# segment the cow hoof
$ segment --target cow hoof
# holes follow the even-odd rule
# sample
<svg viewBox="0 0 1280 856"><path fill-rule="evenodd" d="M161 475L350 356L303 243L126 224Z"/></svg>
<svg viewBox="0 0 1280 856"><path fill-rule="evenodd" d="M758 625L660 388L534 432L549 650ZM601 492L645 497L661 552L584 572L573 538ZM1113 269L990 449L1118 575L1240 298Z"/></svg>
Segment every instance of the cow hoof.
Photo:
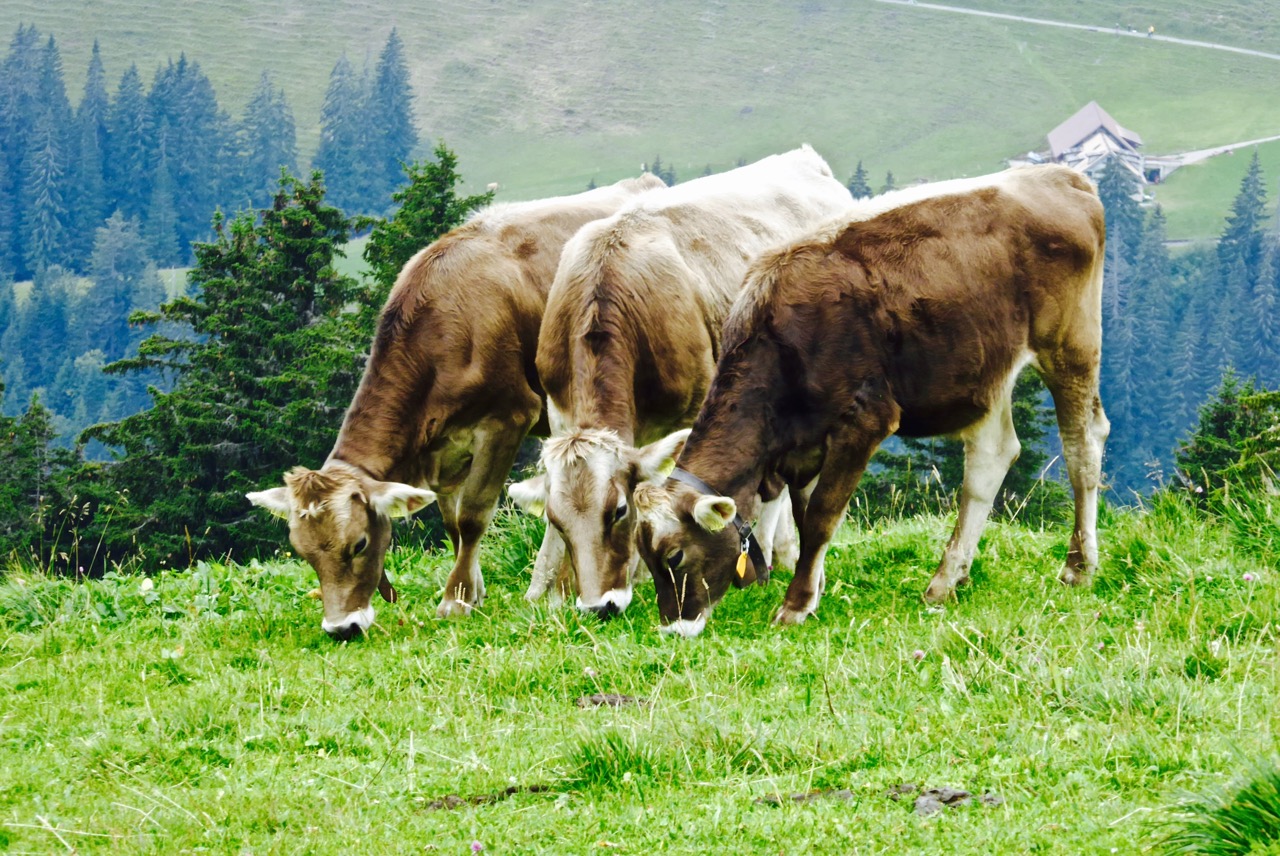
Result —
<svg viewBox="0 0 1280 856"><path fill-rule="evenodd" d="M438 617L444 619L457 617L462 618L468 617L472 613L473 605L460 601L446 599L439 604L436 611Z"/></svg>
<svg viewBox="0 0 1280 856"><path fill-rule="evenodd" d="M1078 586L1087 584L1090 578L1089 574L1081 569L1068 566L1064 568L1059 577L1060 582L1069 586Z"/></svg>
<svg viewBox="0 0 1280 856"><path fill-rule="evenodd" d="M781 625L797 625L802 623L812 614L812 610L798 610L785 606L778 611L773 623Z"/></svg>

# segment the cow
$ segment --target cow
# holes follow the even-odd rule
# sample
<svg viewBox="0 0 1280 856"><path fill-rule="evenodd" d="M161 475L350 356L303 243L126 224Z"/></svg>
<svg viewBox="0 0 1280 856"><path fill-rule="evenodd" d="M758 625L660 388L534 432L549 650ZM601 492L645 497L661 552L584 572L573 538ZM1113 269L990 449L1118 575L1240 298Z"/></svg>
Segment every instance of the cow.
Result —
<svg viewBox="0 0 1280 856"><path fill-rule="evenodd" d="M587 225L566 247L550 293L537 353L537 371L547 394L552 437L544 445L540 463L545 472L509 488L510 497L531 513L546 516L548 524L527 597L537 599L560 577L552 599L562 598L564 568L573 567L579 608L605 616L623 611L631 601L633 571L639 566L630 496L638 482L666 478L684 436L667 432L690 425L708 388L719 352L721 327L752 258L769 247L791 240L848 207L851 197L821 157L808 145L728 172L698 179L639 199L610 218ZM772 559L774 528L762 525L758 561L763 575ZM795 532L788 519L782 530L781 552L794 554ZM769 517L777 518L784 499L770 506Z"/></svg>
<svg viewBox="0 0 1280 856"><path fill-rule="evenodd" d="M964 441L965 465L956 527L923 597L930 603L945 600L968 576L978 541L1001 483L1021 449L1011 421L1011 393L1019 372L1030 363L1038 370L1052 394L1075 503L1074 529L1061 580L1069 585L1086 582L1097 565L1096 515L1102 451L1110 428L1099 397L1100 311L1105 234L1103 209L1090 181L1068 168L1048 164L916 191L914 200L864 218L859 212L758 259L726 325L723 350L709 394L683 446L674 475L691 474L704 488L691 486L689 477L641 487L633 497L640 519L638 547L655 580L663 631L695 637L731 583L748 584L752 568L734 564L743 547L733 521L749 518L784 485L790 488L800 540L800 558L775 622L795 625L816 611L825 581L826 547L875 448L888 436L954 435Z"/></svg>
<svg viewBox="0 0 1280 856"><path fill-rule="evenodd" d="M297 467L285 475L283 486L247 494L249 501L289 520L289 541L317 572L324 607L323 630L341 640L369 630L374 618L373 591L392 603L397 595L383 568L393 517L407 516L437 500L456 559L436 613L441 617L465 615L482 603L485 589L477 550L526 433L547 431L535 365L537 337L549 287L564 244L587 222L611 215L631 199L666 185L648 174L572 196L489 206L415 255L401 271L378 320L370 358L327 460L318 471Z"/></svg>

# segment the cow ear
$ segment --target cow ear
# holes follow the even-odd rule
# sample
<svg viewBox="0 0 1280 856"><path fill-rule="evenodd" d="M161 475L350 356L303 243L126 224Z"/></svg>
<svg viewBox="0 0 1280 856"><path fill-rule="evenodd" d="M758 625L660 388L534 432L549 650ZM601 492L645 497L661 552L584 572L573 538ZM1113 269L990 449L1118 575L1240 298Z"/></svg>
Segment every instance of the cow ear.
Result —
<svg viewBox="0 0 1280 856"><path fill-rule="evenodd" d="M508 494L521 510L533 516L538 517L542 516L545 510L547 499L546 474L540 474L524 481L511 484L508 488Z"/></svg>
<svg viewBox="0 0 1280 856"><path fill-rule="evenodd" d="M634 452L632 458L637 482L660 481L670 475L692 429L687 428L675 432Z"/></svg>
<svg viewBox="0 0 1280 856"><path fill-rule="evenodd" d="M376 482L369 492L369 503L379 515L391 517L407 517L427 506L436 500L436 494L429 490L417 488L399 482Z"/></svg>
<svg viewBox="0 0 1280 856"><path fill-rule="evenodd" d="M736 503L732 498L720 496L702 496L695 503L692 510L692 516L697 523L709 532L717 532L733 521L736 515Z"/></svg>
<svg viewBox="0 0 1280 856"><path fill-rule="evenodd" d="M252 504L263 508L276 516L287 519L291 513L292 503L288 488L284 487L277 487L268 490L246 493L246 497Z"/></svg>

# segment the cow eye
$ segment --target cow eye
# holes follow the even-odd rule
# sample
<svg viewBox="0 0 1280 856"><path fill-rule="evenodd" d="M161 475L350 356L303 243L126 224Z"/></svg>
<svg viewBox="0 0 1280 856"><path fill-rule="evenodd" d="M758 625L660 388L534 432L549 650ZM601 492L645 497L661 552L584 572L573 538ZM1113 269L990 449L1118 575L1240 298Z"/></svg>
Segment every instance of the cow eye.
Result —
<svg viewBox="0 0 1280 856"><path fill-rule="evenodd" d="M625 517L628 511L628 504L624 501L618 504L614 510L611 522L611 524L616 524Z"/></svg>
<svg viewBox="0 0 1280 856"><path fill-rule="evenodd" d="M669 568L673 570L678 569L684 560L684 554L682 550L677 550L668 556L666 561Z"/></svg>
<svg viewBox="0 0 1280 856"><path fill-rule="evenodd" d="M356 543L353 548L352 555L355 557L360 555L364 552L368 545L368 540L367 536L362 536Z"/></svg>

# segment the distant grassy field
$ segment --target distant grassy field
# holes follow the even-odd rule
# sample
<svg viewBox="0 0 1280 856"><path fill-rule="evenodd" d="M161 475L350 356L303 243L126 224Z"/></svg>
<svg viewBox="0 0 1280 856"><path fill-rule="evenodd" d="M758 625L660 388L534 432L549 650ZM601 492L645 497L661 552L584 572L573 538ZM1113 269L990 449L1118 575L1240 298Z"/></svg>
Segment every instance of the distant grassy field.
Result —
<svg viewBox="0 0 1280 856"><path fill-rule="evenodd" d="M809 141L825 154L843 179L861 159L877 184L890 169L900 182L996 171L1006 158L1043 145L1046 132L1092 98L1144 137L1151 153L1169 153L1280 133L1273 106L1280 97L1280 63L1206 50L870 2L784 4L759 0L730 4L638 3L634 0L588 5L566 0L480 6L455 0L418 4L389 0L339 4L211 2L197 6L138 0L107 5L11 0L0 8L0 29L26 22L58 37L73 94L78 93L92 40L99 37L112 82L133 59L148 78L156 65L184 51L210 74L225 107L237 114L264 67L282 84L295 109L305 154L316 146L320 103L330 70L343 50L358 64L376 55L391 28L398 27L407 47L424 141L442 138L457 151L471 190L498 181L504 201L566 192L629 175L658 153L685 178ZM1263 0L1201 4L1178 0L1160 10L1161 31L1198 39L1280 50L1280 26ZM1155 5L987 1L962 4L1110 27L1116 14L1146 21Z"/></svg>
<svg viewBox="0 0 1280 856"><path fill-rule="evenodd" d="M1219 236L1225 227L1225 219L1236 196L1252 156L1253 148L1242 148L1229 155L1220 155L1201 163L1179 169L1162 185L1149 190L1168 216L1168 234L1171 239L1193 239ZM1280 141L1257 146L1266 184L1268 209L1274 216L1280 184Z"/></svg>
<svg viewBox="0 0 1280 856"><path fill-rule="evenodd" d="M449 623L430 618L449 561L444 554L393 551L390 567L404 596L399 607L382 607L370 639L335 645L320 633L318 605L304 596L315 577L300 563L201 564L190 573L116 577L80 584L14 570L0 582L0 849L12 852L466 853L478 846L491 853L1148 853L1183 794L1229 783L1252 763L1274 754L1280 718L1280 523L1275 507L1236 522L1208 520L1179 501L1164 500L1148 511L1103 513L1103 571L1092 590L1064 590L1054 581L1067 533L1005 522L990 527L970 587L943 611L926 610L918 598L946 537L947 521L931 517L842 529L831 556L829 588L816 621L783 630L767 624L787 580L729 595L698 641L660 638L650 583L623 617L606 623L521 600L540 529L522 519L503 518L484 550L491 599L471 620ZM886 794L899 786L960 788L1000 798L923 818ZM595 694L616 694L623 707L595 706Z"/></svg>

